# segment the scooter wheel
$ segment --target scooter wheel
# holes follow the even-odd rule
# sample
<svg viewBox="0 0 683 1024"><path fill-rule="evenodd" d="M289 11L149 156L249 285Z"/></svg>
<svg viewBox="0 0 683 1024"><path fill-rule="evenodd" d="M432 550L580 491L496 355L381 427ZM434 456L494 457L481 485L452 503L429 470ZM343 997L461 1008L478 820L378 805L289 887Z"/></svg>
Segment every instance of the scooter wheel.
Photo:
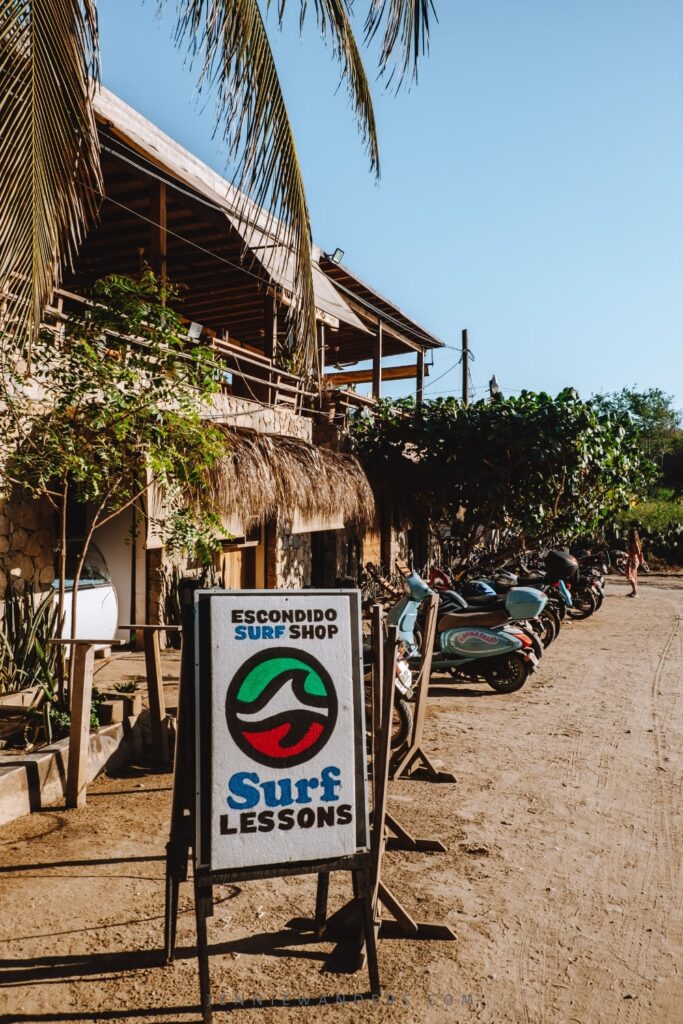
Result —
<svg viewBox="0 0 683 1024"><path fill-rule="evenodd" d="M538 635L544 648L548 647L556 637L559 629L558 620L550 609L546 606L538 617L539 626Z"/></svg>
<svg viewBox="0 0 683 1024"><path fill-rule="evenodd" d="M406 743L407 743L411 735L413 722L413 717L411 709L408 703L401 699L395 699L392 720L391 750L396 751Z"/></svg>
<svg viewBox="0 0 683 1024"><path fill-rule="evenodd" d="M573 606L568 609L568 613L571 618L577 620L585 619L591 616L596 610L598 606L596 596L591 587L581 586L572 591Z"/></svg>
<svg viewBox="0 0 683 1024"><path fill-rule="evenodd" d="M531 671L531 665L527 660L517 654L511 654L496 660L496 664L490 666L487 670L486 679L491 688L500 693L512 693L522 688Z"/></svg>

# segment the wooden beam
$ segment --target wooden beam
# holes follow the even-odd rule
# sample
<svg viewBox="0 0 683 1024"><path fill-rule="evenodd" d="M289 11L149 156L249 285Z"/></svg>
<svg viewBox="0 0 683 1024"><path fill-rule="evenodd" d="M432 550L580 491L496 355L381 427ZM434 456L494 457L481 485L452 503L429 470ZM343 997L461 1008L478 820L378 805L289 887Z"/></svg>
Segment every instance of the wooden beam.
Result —
<svg viewBox="0 0 683 1024"><path fill-rule="evenodd" d="M371 383L373 379L374 368L369 368L358 370L342 371L325 375L325 383L333 387L344 384L354 384ZM415 364L407 364L397 366L381 367L381 381L412 379L417 377L417 368Z"/></svg>
<svg viewBox="0 0 683 1024"><path fill-rule="evenodd" d="M360 301L355 300L345 292L343 292L343 297L348 306L364 321L370 324L374 327L378 327L380 323L380 319L373 313ZM413 340L394 325L381 320L384 333L389 336L400 342L412 351L418 351L424 347L418 342ZM334 277L330 279L334 282Z"/></svg>
<svg viewBox="0 0 683 1024"><path fill-rule="evenodd" d="M382 365L383 324L380 320L378 327L374 349L372 373L372 395L377 400L381 399Z"/></svg>

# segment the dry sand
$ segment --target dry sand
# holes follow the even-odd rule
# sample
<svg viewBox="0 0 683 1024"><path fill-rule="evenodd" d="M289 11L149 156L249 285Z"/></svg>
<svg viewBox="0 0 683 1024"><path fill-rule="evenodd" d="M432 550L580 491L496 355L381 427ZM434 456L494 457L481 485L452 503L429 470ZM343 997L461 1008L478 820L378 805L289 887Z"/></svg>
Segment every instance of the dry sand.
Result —
<svg viewBox="0 0 683 1024"><path fill-rule="evenodd" d="M387 854L386 880L418 917L449 922L458 933L455 943L382 940L379 953L385 994L376 1002L352 1000L367 989L366 977L329 971L330 944L308 944L285 926L291 917L313 912L314 879L257 882L218 890L215 917L209 922L214 1000L235 1006L233 1014L216 1008L215 1021L309 1021L485 1022L500 1024L672 1024L683 1019L683 939L681 927L683 821L682 579L648 579L637 600L627 600L625 585L611 581L603 609L588 622L568 624L524 689L513 696L496 695L485 686L433 686L424 745L458 776L455 786L405 780L390 786L390 810L417 834L439 836L448 846L447 854ZM163 856L168 826L170 777L132 768L124 776L97 780L82 811L47 810L0 829L0 1021L15 1024L116 1021L127 1024L200 1020L190 886L182 887L178 961L172 967L158 966L163 927ZM332 886L333 906L348 896L348 880L340 878ZM254 995L264 1006L240 1005Z"/></svg>

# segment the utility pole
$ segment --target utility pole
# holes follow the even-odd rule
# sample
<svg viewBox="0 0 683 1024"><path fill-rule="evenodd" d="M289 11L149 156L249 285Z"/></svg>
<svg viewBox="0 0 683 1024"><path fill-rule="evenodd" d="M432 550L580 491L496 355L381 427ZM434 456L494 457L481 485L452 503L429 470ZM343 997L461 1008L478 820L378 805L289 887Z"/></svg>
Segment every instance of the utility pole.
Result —
<svg viewBox="0 0 683 1024"><path fill-rule="evenodd" d="M462 352L461 356L462 374L462 401L464 406L468 406L469 394L469 375L468 362L469 358L468 341L468 333L467 329L462 329Z"/></svg>

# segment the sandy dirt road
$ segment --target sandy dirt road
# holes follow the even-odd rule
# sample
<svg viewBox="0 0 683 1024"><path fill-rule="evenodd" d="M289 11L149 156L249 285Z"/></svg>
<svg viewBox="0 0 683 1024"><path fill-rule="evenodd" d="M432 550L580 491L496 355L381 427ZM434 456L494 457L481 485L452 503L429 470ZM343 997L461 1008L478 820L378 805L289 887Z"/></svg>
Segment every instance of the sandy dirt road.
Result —
<svg viewBox="0 0 683 1024"><path fill-rule="evenodd" d="M366 977L329 971L330 944L310 945L285 926L290 917L313 912L313 879L263 882L219 890L215 916L210 922L214 999L235 1011L215 1010L219 1021L352 1020L414 1022L469 1021L496 1024L673 1024L683 1019L683 793L683 579L648 580L636 601L626 599L624 584L611 582L603 609L588 622L569 624L520 693L503 697L481 686L433 686L425 746L458 775L456 786L407 781L390 786L390 810L418 835L438 835L448 846L447 854L387 854L387 880L419 918L448 921L458 933L455 943L382 940L379 959L386 993L376 1002L353 1000L366 989ZM47 810L0 829L0 1023L27 1024L115 1021L130 1024L199 1020L192 906L188 886L182 893L178 960L172 968L158 966L163 926L163 857L170 795L170 777L132 769L120 778L102 778L90 789L88 806L80 811ZM340 879L331 887L333 904L348 895L348 882ZM261 1007L244 1002L255 995Z"/></svg>

